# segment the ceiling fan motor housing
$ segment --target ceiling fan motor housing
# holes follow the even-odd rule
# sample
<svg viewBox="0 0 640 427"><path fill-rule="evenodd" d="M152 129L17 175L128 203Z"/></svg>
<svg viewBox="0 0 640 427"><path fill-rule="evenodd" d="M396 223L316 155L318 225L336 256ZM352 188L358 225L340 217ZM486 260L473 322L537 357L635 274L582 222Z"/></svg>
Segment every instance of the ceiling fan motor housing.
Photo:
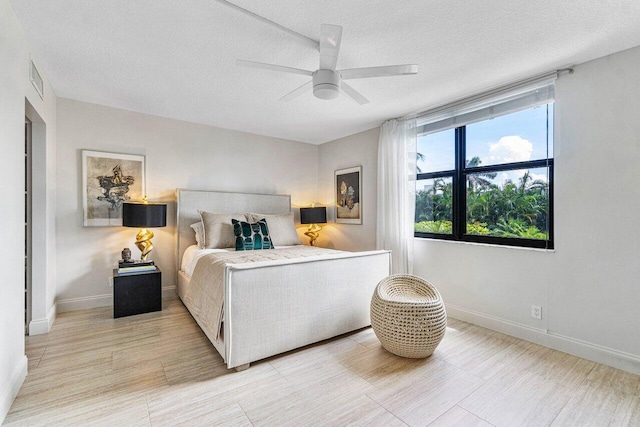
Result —
<svg viewBox="0 0 640 427"><path fill-rule="evenodd" d="M326 69L318 69L313 74L313 90L314 96L320 99L327 100L335 99L339 94L341 76L337 71Z"/></svg>

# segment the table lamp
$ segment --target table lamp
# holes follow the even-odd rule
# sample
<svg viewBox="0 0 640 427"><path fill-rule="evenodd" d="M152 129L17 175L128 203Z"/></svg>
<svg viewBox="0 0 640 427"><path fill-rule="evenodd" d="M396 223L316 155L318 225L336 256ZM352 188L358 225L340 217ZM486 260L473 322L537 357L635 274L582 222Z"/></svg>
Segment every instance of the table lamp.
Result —
<svg viewBox="0 0 640 427"><path fill-rule="evenodd" d="M141 260L146 260L153 247L151 240L154 236L153 232L147 228L156 227L166 227L166 211L167 205L162 203L153 203L145 201L141 202L123 202L123 226L141 228L136 237L135 245L141 250Z"/></svg>
<svg viewBox="0 0 640 427"><path fill-rule="evenodd" d="M326 223L326 207L312 207L308 208L300 208L300 212L301 224L309 224L308 231L303 234L307 235L310 239L310 246L315 246L317 245L316 241L322 228L319 224L323 224Z"/></svg>

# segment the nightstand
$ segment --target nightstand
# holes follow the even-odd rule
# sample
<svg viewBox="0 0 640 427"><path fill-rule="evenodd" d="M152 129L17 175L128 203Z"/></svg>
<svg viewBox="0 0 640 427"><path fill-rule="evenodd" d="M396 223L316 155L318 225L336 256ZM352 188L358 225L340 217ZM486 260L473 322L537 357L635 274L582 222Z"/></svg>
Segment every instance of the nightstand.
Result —
<svg viewBox="0 0 640 427"><path fill-rule="evenodd" d="M162 310L162 295L161 272L158 267L156 271L127 274L118 274L117 268L113 270L113 308L114 318L116 318Z"/></svg>

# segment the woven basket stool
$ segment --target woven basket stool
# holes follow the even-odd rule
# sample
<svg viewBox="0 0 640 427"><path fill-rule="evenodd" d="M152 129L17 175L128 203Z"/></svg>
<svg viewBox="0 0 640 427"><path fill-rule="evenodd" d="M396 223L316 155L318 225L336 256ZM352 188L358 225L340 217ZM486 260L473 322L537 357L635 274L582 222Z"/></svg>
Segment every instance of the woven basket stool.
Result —
<svg viewBox="0 0 640 427"><path fill-rule="evenodd" d="M424 358L431 355L442 339L445 333L447 316L442 299L436 288L421 278L411 275L392 275L380 281L375 290L371 303L371 324L376 335L385 349L392 353L402 357L413 358Z"/></svg>

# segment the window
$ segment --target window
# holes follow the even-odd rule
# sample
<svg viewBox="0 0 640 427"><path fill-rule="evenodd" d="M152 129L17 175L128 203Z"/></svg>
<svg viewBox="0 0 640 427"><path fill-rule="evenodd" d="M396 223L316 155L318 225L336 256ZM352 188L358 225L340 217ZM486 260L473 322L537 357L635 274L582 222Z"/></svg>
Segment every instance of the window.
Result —
<svg viewBox="0 0 640 427"><path fill-rule="evenodd" d="M536 102L523 101L523 96L484 110L486 114L479 114L477 110L465 113L466 119L459 114L419 126L418 143L415 226L415 236L420 237L541 248L553 248L553 108L552 91ZM494 112L503 107L501 115Z"/></svg>

